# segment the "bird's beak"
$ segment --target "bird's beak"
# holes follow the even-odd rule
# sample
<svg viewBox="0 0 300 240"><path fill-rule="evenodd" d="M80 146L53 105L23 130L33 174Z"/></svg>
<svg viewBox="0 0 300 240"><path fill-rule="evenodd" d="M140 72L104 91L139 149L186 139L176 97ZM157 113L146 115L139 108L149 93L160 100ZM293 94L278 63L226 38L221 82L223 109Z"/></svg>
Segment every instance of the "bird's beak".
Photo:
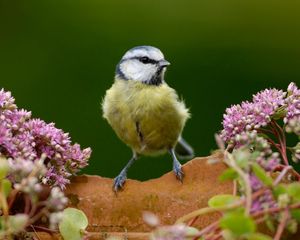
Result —
<svg viewBox="0 0 300 240"><path fill-rule="evenodd" d="M170 65L171 64L167 61L163 59L164 60L160 60L158 64L159 64L159 67L166 67Z"/></svg>

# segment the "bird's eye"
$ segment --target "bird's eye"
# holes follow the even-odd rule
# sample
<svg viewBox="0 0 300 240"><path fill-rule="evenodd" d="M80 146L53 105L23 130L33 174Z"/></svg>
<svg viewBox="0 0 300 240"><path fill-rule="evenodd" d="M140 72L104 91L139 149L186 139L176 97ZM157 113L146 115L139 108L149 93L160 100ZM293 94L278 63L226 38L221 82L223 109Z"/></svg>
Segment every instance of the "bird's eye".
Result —
<svg viewBox="0 0 300 240"><path fill-rule="evenodd" d="M145 64L150 63L151 63L151 59L150 59L147 57L142 57L138 59L140 60L139 61Z"/></svg>

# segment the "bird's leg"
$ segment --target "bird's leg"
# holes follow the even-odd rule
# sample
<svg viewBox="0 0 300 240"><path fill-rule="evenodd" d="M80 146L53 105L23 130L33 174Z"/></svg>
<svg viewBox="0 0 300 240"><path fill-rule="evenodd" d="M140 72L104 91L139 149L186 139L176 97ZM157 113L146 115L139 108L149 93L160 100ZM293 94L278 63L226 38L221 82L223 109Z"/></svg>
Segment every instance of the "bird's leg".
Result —
<svg viewBox="0 0 300 240"><path fill-rule="evenodd" d="M114 185L113 187L115 192L122 188L126 180L127 176L127 172L130 167L138 157L136 153L134 151L132 157L128 162L125 167L124 167L120 173L114 180Z"/></svg>
<svg viewBox="0 0 300 240"><path fill-rule="evenodd" d="M171 155L173 159L173 170L176 176L176 178L182 182L183 180L184 173L183 173L180 162L178 161L176 156L175 153L175 152L173 148L169 150L169 152Z"/></svg>

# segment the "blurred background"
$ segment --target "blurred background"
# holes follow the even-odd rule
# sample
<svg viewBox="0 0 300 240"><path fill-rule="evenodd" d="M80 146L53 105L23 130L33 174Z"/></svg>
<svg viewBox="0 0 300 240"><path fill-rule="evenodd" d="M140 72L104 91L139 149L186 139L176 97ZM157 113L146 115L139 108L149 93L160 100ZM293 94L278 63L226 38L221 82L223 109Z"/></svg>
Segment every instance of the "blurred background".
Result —
<svg viewBox="0 0 300 240"><path fill-rule="evenodd" d="M127 49L140 45L152 45L160 48L171 63L166 75L166 80L185 100L187 106L191 108L192 116L184 131L184 137L194 146L197 156L207 156L215 147L214 134L221 129L222 115L226 107L244 100L251 99L252 94L267 87L273 87L285 89L290 81L300 84L300 18L298 1L258 0L249 1L179 0L157 0L145 1L131 0L39 1L0 0L0 87L12 92L19 107L32 111L34 116L49 122L55 122L56 126L70 133L73 141L79 143L84 147L92 146L93 152L89 165L83 172L108 177L115 177L131 156L131 150L120 141L106 122L102 119L100 104L105 92L113 82L115 66ZM142 158L130 168L129 177L143 180L157 177L172 169L171 157L167 155L157 158Z"/></svg>

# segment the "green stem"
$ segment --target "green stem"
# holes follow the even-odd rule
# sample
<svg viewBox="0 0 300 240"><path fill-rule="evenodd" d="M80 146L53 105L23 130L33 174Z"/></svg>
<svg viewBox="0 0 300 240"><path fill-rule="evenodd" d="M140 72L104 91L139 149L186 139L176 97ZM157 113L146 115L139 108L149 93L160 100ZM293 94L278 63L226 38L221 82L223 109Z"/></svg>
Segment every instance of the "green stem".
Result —
<svg viewBox="0 0 300 240"><path fill-rule="evenodd" d="M202 215L215 212L228 210L233 209L242 205L243 203L243 201L240 201L236 203L228 206L216 207L213 208L211 207L202 208L192 212L186 215L185 215L177 220L176 223L177 224L185 222L188 220L196 217Z"/></svg>
<svg viewBox="0 0 300 240"><path fill-rule="evenodd" d="M9 214L9 210L6 198L3 193L1 181L0 183L0 199L1 205L3 212L4 217L7 218Z"/></svg>
<svg viewBox="0 0 300 240"><path fill-rule="evenodd" d="M237 172L244 182L245 186L245 196L246 200L245 213L247 215L249 215L251 209L252 203L252 190L249 178L249 174L245 173L236 163L237 162L233 159L232 155L227 152L225 152L224 157L224 161Z"/></svg>

